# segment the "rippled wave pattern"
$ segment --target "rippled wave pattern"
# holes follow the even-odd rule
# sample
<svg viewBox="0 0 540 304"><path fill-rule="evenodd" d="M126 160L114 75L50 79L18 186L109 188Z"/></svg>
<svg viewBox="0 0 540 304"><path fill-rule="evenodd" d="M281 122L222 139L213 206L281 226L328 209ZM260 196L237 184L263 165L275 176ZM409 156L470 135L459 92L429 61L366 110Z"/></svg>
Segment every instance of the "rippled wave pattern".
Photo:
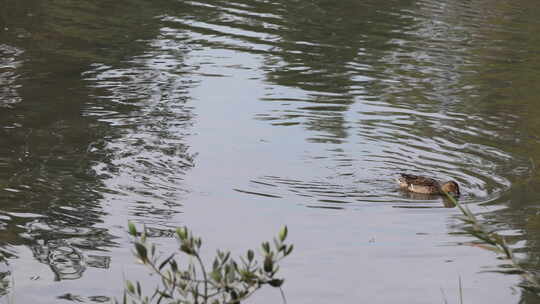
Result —
<svg viewBox="0 0 540 304"><path fill-rule="evenodd" d="M161 223L165 225L174 225L169 222L172 215L180 211L171 207L180 205L182 195L187 190L182 190L183 173L195 165L195 156L185 144L184 139L190 132L191 121L194 115L189 107L185 105L187 99L186 90L194 85L191 81L180 76L190 71L182 64L182 50L169 50L164 46L166 37L172 33L165 32L161 40L156 40L153 50L129 61L129 68L116 68L108 66L96 65L93 70L85 73L85 79L93 84L99 103L91 104L85 110L84 114L115 127L119 131L109 141L97 143L92 149L105 155L109 158L106 162L97 165L93 168L104 180L110 192L105 199L111 201L126 201L134 203L130 208L130 213L144 222Z"/></svg>
<svg viewBox="0 0 540 304"><path fill-rule="evenodd" d="M467 84L466 74L478 64L478 54L473 43L481 33L472 25L484 22L491 15L477 16L473 4L438 4L422 1L412 8L393 1L387 3L387 9L369 9L381 5L369 1L340 3L335 9L321 1L299 4L295 2L254 3L241 1L192 1L183 3L197 16L175 16L165 15L161 17L166 26L183 32L190 48L219 48L243 52L261 58L260 67L268 87L263 101L271 104L271 109L255 115L258 120L268 121L274 127L302 128L308 131L307 141L321 146L321 154L312 156L318 165L330 168L335 176L320 177L323 181L314 180L310 177L261 175L255 176L249 184L239 186L236 190L248 194L291 199L302 196L308 206L339 207L344 203L365 202L403 202L412 199L396 191L393 180L400 171L434 176L442 180L455 179L461 184L467 198L491 200L510 187L508 165L527 175L529 163L495 147L492 140L505 136L517 118L504 112L487 115L483 112L475 112L471 97L478 88ZM396 22L385 24L382 20L395 17ZM352 16L343 16L343 11L350 11ZM309 17L303 15L301 11L310 11ZM461 19L468 24L454 24ZM506 127L498 122L506 121Z"/></svg>
<svg viewBox="0 0 540 304"><path fill-rule="evenodd" d="M86 302L108 302L108 295L122 288L101 285L102 270L121 279L125 260L132 257L131 242L124 228L127 220L145 224L149 236L159 239L160 250L176 249L171 228L186 222L209 233L209 238L226 234L215 227L241 231L262 224L249 231L253 236L281 220L297 227L301 262L290 265L294 296L306 302L349 302L378 293L378 279L387 290L398 290L390 302L411 289L402 283L410 278L409 267L434 269L426 276L416 272L414 279L422 285L420 301L426 289L439 291L432 274L445 281L449 276L442 273L463 258L468 260L463 269L479 284L508 287L507 281L485 281L473 273L487 255L470 255L454 243L466 238L452 216L456 214L442 198L400 192L394 180L401 172L458 180L463 192L462 200L474 210L487 209L480 216L510 235L509 244L528 253L528 260L537 267L539 181L535 156L540 149L537 89L540 11L534 0L456 1L255 0L133 1L22 1L4 0L0 12L0 222L1 249L21 256L13 262L24 270L16 277L36 281L49 274L55 288L42 288L41 298ZM357 272L351 265L365 269L373 276L364 291L356 286ZM329 274L337 275L335 284L344 289L327 291ZM1 286L12 275L0 268L0 296L5 293ZM231 238L234 250L251 240ZM23 280L20 295L36 288ZM440 260L446 254L452 255L452 261Z"/></svg>
<svg viewBox="0 0 540 304"><path fill-rule="evenodd" d="M0 43L0 96L3 98L0 101L0 107L5 108L9 107L21 101L21 100L16 91L17 87L16 83L17 77L16 69L20 66L20 62L18 59L22 51L14 47Z"/></svg>

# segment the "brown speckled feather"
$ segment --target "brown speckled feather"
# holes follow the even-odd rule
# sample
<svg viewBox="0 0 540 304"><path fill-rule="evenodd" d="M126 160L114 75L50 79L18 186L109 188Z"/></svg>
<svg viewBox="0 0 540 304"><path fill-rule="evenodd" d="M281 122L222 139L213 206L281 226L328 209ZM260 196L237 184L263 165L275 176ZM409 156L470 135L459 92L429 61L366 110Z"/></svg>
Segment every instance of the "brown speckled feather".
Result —
<svg viewBox="0 0 540 304"><path fill-rule="evenodd" d="M401 177L409 184L413 184L427 186L439 186L439 183L434 179L421 176L412 175L408 174L401 174Z"/></svg>
<svg viewBox="0 0 540 304"><path fill-rule="evenodd" d="M398 184L399 182L400 187L410 191L418 193L431 194L440 194L440 184L434 179L421 176L412 175L408 174L401 174L401 178L398 179Z"/></svg>
<svg viewBox="0 0 540 304"><path fill-rule="evenodd" d="M397 179L399 186L403 189L411 192L425 194L450 194L456 197L460 196L460 192L459 185L454 181L448 181L442 184L441 184L436 180L431 178L420 176L413 175L409 174L401 174L401 177Z"/></svg>

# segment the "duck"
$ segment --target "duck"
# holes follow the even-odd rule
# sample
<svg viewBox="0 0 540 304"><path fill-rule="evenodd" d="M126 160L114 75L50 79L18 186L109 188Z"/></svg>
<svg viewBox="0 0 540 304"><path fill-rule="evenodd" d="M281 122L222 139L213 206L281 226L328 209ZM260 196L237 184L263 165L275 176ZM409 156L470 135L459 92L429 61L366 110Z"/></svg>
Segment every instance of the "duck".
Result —
<svg viewBox="0 0 540 304"><path fill-rule="evenodd" d="M442 183L432 178L427 177L408 174L401 174L401 177L397 179L397 181L400 187L405 190L416 193L427 194L441 195L445 193L451 194L452 196L457 197L460 195L460 191L458 183L454 181L449 181Z"/></svg>

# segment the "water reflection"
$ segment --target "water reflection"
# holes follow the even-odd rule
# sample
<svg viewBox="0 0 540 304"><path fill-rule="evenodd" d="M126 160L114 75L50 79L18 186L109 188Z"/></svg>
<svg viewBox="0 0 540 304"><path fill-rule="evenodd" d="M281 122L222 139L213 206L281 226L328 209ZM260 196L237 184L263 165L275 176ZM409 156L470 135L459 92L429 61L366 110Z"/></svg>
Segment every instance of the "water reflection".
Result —
<svg viewBox="0 0 540 304"><path fill-rule="evenodd" d="M185 91L197 84L184 75L191 71L192 67L186 67L182 61L183 50L166 48L163 42L177 35L168 29L156 40L147 42L152 46L145 54L132 59L127 69L104 66L97 66L91 71L84 74L85 78L95 89L95 96L99 97L100 103L91 103L84 111L84 116L93 117L120 130L115 138L107 141L104 146L99 148L109 158L106 162L95 165L94 169L107 185L110 192L106 195L106 200L125 200L137 203L130 208L130 214L142 221L149 224L169 226L172 216L180 211L177 207L181 205L182 197L188 191L181 188L185 172L194 166L196 154L192 153L184 142L184 138L190 135L193 116L192 108L186 105L187 96ZM132 110L126 111L126 107Z"/></svg>
<svg viewBox="0 0 540 304"><path fill-rule="evenodd" d="M86 269L86 265L84 261L84 257L82 252L63 240L56 241L49 241L32 247L33 254L35 259L42 263L50 266L55 276L55 281L66 280L79 279L83 274ZM107 268L108 263L101 263ZM104 260L108 260L107 256Z"/></svg>
<svg viewBox="0 0 540 304"><path fill-rule="evenodd" d="M254 117L271 125L276 133L281 128L288 128L291 135L301 129L312 153L301 154L303 167L316 168L316 173L281 169L283 174L267 174L277 170L267 169L233 189L248 196L288 201L301 201L305 206L338 209L350 206L357 208L366 203L387 202L397 207L429 207L446 205L439 199L411 197L395 191L391 175L404 171L436 176L442 179L456 178L464 187L464 203L504 204L514 181L530 177L533 172L528 157L507 147L516 139L515 128L522 118L511 109L494 105L479 97L491 89L481 90L471 81L481 63L477 47L484 34L480 29L502 29L489 19L505 14L490 7L484 15L475 13L482 5L470 3L435 3L431 1L378 3L372 2L329 4L322 0L302 5L278 2L256 5L239 1L225 2L185 2L187 7L201 14L190 18L165 17L166 24L189 31L192 42L201 47L223 48L262 57L265 83L264 107ZM278 138L270 137L263 142L270 143ZM289 145L289 151L299 152ZM358 19L359 12L366 16Z"/></svg>
<svg viewBox="0 0 540 304"><path fill-rule="evenodd" d="M20 102L21 98L17 95L15 82L17 78L16 68L20 65L20 62L16 60L21 55L22 51L14 47L8 45L4 45L0 44L0 83L3 84L1 88L0 96L3 96L2 101L0 105L3 108L11 107L11 105Z"/></svg>
<svg viewBox="0 0 540 304"><path fill-rule="evenodd" d="M54 3L3 1L0 13L0 128L0 194L2 230L2 246L14 246L15 255L24 254L23 244L30 249L35 260L49 267L55 281L80 280L90 268L109 270L111 261L110 249L119 246L117 238L110 231L110 227L99 227L108 213L101 204L104 194L115 189L108 190L101 172L94 169L96 162L111 165L106 139L120 136L108 123L84 115L85 108L96 104L99 97L80 73L90 69L94 62L109 63L134 53L140 53L139 45L146 47L146 43L136 44L136 39L155 36L156 26L142 26L147 18L153 18L155 11L144 10L144 3L140 1L141 6L131 11L147 11L136 18L113 18L105 22L109 12L119 8L125 11L126 7L115 2L98 4L66 1ZM25 276L40 280L39 265ZM118 109L110 104L102 104L100 109L109 114ZM17 275L25 274L22 266L32 261L13 261L18 266ZM92 301L103 301L103 295L86 297ZM131 46L128 50L119 46L127 43ZM17 283L24 289L24 280ZM123 110L137 110L135 106ZM171 148L170 155L177 151Z"/></svg>
<svg viewBox="0 0 540 304"><path fill-rule="evenodd" d="M130 243L120 238L127 219L147 224L153 237L169 241L172 229L184 220L182 213L187 202L212 201L199 223L209 222L214 213L228 214L238 201L255 201L257 209L239 208L247 220L273 207L265 201L284 202L289 206L272 211L284 217L302 213L292 220L299 225L310 223L312 214L350 216L353 221L333 222L347 232L356 231L356 222L363 222L362 229L396 238L398 247L369 252L365 259L378 266L398 259L390 272L400 272L403 256L396 254L427 245L420 240L407 237L406 232L419 224L413 217L425 211L421 228L451 244L446 230L460 230L459 226L446 225L453 212L441 197L420 197L398 191L393 178L402 171L458 180L465 193L462 201L483 212L482 217L499 230L516 232L514 245L532 270L538 268L537 185L538 126L536 100L537 41L530 30L539 27L535 6L526 0L496 5L481 2L383 1L245 1L124 2L3 1L0 16L0 185L2 241L13 246L29 246L33 259L49 267L57 281L84 280L91 268L112 270L115 255L124 257ZM326 247L337 249L328 256L342 256L349 269L342 269L345 282L352 264L367 268L352 237L339 244L330 243L340 235L320 239L321 247L308 252L307 262L318 265ZM72 301L105 301L104 295L85 296L63 290L60 298ZM300 234L300 241L313 239L309 231L332 232L324 220ZM351 302L355 294L345 292L332 296L333 301ZM406 262L424 267L423 253ZM232 224L216 217L211 229ZM311 287L304 299L321 296ZM386 268L373 269L374 282ZM523 293L523 301L534 303L531 294ZM486 212L478 204L490 207Z"/></svg>
<svg viewBox="0 0 540 304"><path fill-rule="evenodd" d="M473 60L469 55L470 27L457 27L453 25L461 14L447 14L451 11L472 9L461 5L444 7L420 4L417 18L412 18L407 3L394 3L386 9L368 10L380 4L370 3L341 3L338 7L330 8L323 2L315 2L305 6L287 5L282 18L265 18L271 7L253 7L240 2L229 2L210 6L188 2L201 10L203 6L210 13L204 24L194 27L191 20L169 18L165 19L193 32L193 42L237 50L239 45L248 42L268 46L264 61L265 78L272 84L263 99L271 103L270 109L256 115L258 119L268 121L274 126L305 129L309 135L307 141L324 146L325 151L315 157L337 171L349 168L346 173L341 172L338 184L346 183L366 195L358 201L401 201L402 197L387 194L392 178L376 181L372 176L390 176L404 170L446 179L455 178L463 185L471 200L481 198L487 201L510 187L509 177L502 174L507 169L501 165L509 162L521 172L529 170L527 160L510 154L483 141L486 136L496 136L498 127L489 117L468 115L459 111L469 100L463 93L462 67ZM267 193L279 198L287 197L283 189L271 188L256 192L253 183L249 186L238 189L248 193ZM387 28L369 25L372 20L385 20L397 16L395 22L386 24ZM284 175L272 183L265 176L254 178L260 184L280 185L279 179L289 179ZM244 31L264 22L264 32ZM221 12L228 7L234 7L234 16ZM257 54L261 49L241 49L246 52ZM276 39L274 28L285 29ZM302 19L301 10L313 12ZM332 145L339 145L341 153L335 153ZM367 16L359 19L356 14L360 11ZM298 176L299 188L305 179ZM356 15L346 19L344 12ZM343 178L346 174L350 176L348 181ZM461 47L452 48L456 43Z"/></svg>

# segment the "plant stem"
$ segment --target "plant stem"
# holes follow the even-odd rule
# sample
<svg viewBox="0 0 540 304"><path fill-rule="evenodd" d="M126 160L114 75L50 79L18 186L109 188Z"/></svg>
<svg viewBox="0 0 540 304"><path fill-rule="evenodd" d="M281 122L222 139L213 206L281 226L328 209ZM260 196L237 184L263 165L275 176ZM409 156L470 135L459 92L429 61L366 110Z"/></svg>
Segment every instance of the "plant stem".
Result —
<svg viewBox="0 0 540 304"><path fill-rule="evenodd" d="M495 232L488 232L479 222L475 215L467 208L461 205L453 196L448 193L443 191L444 194L458 207L465 217L461 220L473 226L471 234L481 240L496 247L500 253L503 253L510 261L513 268L521 273L521 277L529 284L529 288L533 288L538 293L540 289L540 283L532 273L522 268L514 258L513 252L506 242L503 236L500 235ZM460 280L460 299L462 302L461 287L461 277Z"/></svg>
<svg viewBox="0 0 540 304"><path fill-rule="evenodd" d="M462 287L461 276L457 277L459 278L458 283L459 281L459 292L460 304L463 304L463 294Z"/></svg>
<svg viewBox="0 0 540 304"><path fill-rule="evenodd" d="M205 267L204 266L203 262L198 253L194 255L195 256L199 263L204 280L204 303L207 304L208 296L208 281Z"/></svg>

